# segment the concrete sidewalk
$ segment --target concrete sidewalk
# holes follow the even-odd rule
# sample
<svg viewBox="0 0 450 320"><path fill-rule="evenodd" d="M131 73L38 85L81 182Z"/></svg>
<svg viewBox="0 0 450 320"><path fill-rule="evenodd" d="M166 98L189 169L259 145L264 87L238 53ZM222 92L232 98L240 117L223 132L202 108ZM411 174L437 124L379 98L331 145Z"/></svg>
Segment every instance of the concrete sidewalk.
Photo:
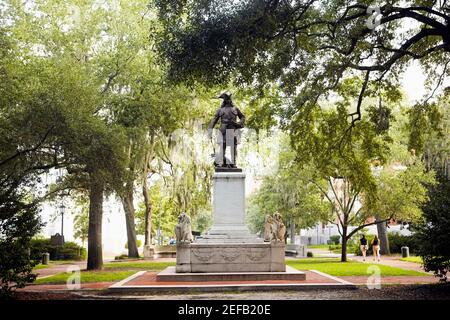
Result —
<svg viewBox="0 0 450 320"><path fill-rule="evenodd" d="M432 275L433 273L428 272L428 273L424 271L423 267L421 264L410 262L405 261L401 261L401 256L399 255L392 255L388 256L381 256L380 262L376 261L375 262L376 264L380 264L404 269L417 271L426 274ZM361 256L353 256L352 259L359 262L363 262L364 264L363 257ZM369 263L373 264L374 263L373 256L367 256L366 259L365 263Z"/></svg>
<svg viewBox="0 0 450 320"><path fill-rule="evenodd" d="M46 268L35 270L34 273L38 274L37 280L38 279L49 277L57 274L66 272L70 266L77 266L81 269L79 270L86 269L87 265L87 261L67 261L69 262L64 262L60 264L53 264Z"/></svg>
<svg viewBox="0 0 450 320"><path fill-rule="evenodd" d="M324 258L340 258L342 254L338 253L334 253L328 250L329 249L313 248L308 248L307 246L306 251L307 253L308 251L313 253L313 257ZM353 258L354 254L348 253L347 252L347 257L349 258Z"/></svg>
<svg viewBox="0 0 450 320"><path fill-rule="evenodd" d="M426 274L433 274L431 273L426 273L423 268L421 264L410 262L405 261L401 261L401 256L397 254L397 255L382 256L379 262L375 260L375 263L389 266L394 267L421 272L423 272ZM315 257L320 257L339 258L342 256L339 254L333 253L328 250L324 249L316 248L308 248L307 251L311 251ZM358 256L354 254L347 254L347 258L360 262L364 262L362 256ZM371 255L366 257L365 263L374 263L373 255Z"/></svg>

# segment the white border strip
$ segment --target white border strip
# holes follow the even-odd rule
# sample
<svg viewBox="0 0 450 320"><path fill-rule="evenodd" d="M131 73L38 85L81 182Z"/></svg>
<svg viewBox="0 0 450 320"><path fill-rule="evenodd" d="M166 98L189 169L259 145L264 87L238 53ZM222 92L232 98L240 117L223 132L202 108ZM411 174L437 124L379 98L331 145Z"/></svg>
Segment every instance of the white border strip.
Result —
<svg viewBox="0 0 450 320"><path fill-rule="evenodd" d="M54 276L58 274L58 273L50 275L39 277L39 275L36 279L36 280L48 278Z"/></svg>
<svg viewBox="0 0 450 320"><path fill-rule="evenodd" d="M349 285L355 285L352 283L347 281L330 275L316 270L310 270L310 271L320 275L328 278L338 282L342 284Z"/></svg>
<svg viewBox="0 0 450 320"><path fill-rule="evenodd" d="M124 287L123 285L128 282L138 277L147 272L148 271L140 271L136 273L116 283L115 283L108 288L111 288Z"/></svg>

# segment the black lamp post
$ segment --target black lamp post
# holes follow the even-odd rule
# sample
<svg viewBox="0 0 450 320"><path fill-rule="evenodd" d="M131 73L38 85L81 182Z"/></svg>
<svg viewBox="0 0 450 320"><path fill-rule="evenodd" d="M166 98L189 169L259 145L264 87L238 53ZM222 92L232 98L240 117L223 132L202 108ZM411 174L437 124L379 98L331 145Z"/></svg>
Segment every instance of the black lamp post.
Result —
<svg viewBox="0 0 450 320"><path fill-rule="evenodd" d="M65 208L66 208L62 202L60 206L59 206L61 217L61 236L64 236L63 232L64 222L64 218Z"/></svg>

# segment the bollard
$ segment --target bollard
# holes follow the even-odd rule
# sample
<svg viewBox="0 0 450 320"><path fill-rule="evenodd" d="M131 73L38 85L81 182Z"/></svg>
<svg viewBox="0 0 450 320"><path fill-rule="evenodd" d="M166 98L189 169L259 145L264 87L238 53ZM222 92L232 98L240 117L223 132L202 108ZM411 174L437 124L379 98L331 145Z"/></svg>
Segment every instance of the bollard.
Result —
<svg viewBox="0 0 450 320"><path fill-rule="evenodd" d="M43 253L42 258L42 264L47 265L49 264L50 254L48 253Z"/></svg>
<svg viewBox="0 0 450 320"><path fill-rule="evenodd" d="M401 250L402 258L406 258L409 257L409 247L405 246L401 247Z"/></svg>

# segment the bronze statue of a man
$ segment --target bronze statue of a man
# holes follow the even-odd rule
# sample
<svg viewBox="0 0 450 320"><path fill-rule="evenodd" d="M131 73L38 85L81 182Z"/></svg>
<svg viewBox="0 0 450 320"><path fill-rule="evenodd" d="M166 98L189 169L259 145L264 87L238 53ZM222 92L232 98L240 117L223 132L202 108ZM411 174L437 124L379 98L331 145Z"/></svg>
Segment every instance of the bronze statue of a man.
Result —
<svg viewBox="0 0 450 320"><path fill-rule="evenodd" d="M223 99L222 105L216 112L208 127L208 135L212 137L212 130L220 118L221 122L219 131L221 133L218 138L218 142L220 146L219 154L216 154L215 167L227 167L236 168L236 161L238 140L237 138L238 130L244 127L245 117L242 113L233 103L230 95L223 93L217 98ZM230 146L231 158L229 161L225 156L226 146ZM235 121L239 118L239 122Z"/></svg>

